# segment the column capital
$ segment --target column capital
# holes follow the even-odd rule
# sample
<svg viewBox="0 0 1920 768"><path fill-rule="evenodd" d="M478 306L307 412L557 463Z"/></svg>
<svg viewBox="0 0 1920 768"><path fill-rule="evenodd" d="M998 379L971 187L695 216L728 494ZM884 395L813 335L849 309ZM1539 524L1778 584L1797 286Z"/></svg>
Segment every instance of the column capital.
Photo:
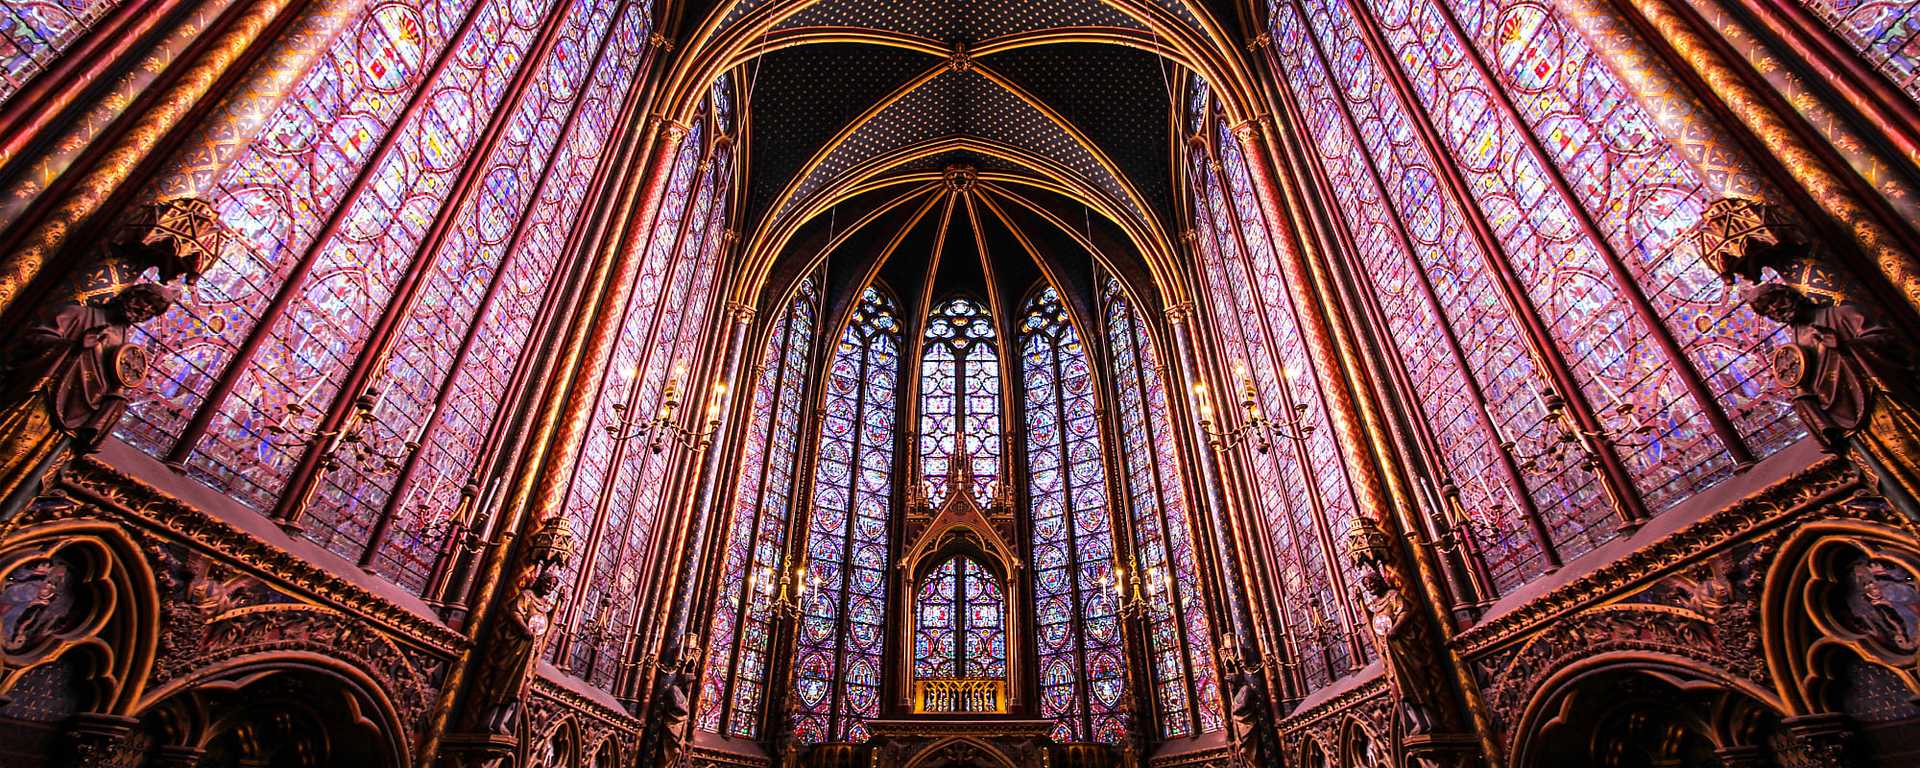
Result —
<svg viewBox="0 0 1920 768"><path fill-rule="evenodd" d="M664 115L655 115L651 119L660 125L663 132L663 138L670 146L677 145L687 137L691 130L691 126L686 123L673 119Z"/></svg>
<svg viewBox="0 0 1920 768"><path fill-rule="evenodd" d="M757 312L752 306L738 301L729 301L726 305L726 310L736 323L743 325L750 324Z"/></svg>
<svg viewBox="0 0 1920 768"><path fill-rule="evenodd" d="M1250 146L1258 137L1259 133L1272 119L1270 113L1261 113L1237 122L1228 127L1229 132L1246 145Z"/></svg>
<svg viewBox="0 0 1920 768"><path fill-rule="evenodd" d="M1194 317L1195 309L1192 301L1181 301L1167 307L1164 314L1171 323L1182 324Z"/></svg>

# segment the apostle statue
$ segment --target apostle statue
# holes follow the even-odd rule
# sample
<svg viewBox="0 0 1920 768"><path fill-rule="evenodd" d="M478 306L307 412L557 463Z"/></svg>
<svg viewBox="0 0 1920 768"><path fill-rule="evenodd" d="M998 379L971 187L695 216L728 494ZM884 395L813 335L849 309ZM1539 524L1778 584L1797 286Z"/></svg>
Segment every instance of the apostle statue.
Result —
<svg viewBox="0 0 1920 768"><path fill-rule="evenodd" d="M572 556L572 534L565 520L556 517L547 519L528 539L527 548L512 584L513 592L506 596L503 614L497 619L483 646L465 709L464 732L509 736L547 641L552 619L561 601L559 571Z"/></svg>
<svg viewBox="0 0 1920 768"><path fill-rule="evenodd" d="M694 637L691 636L670 654L676 661L670 664L663 664L655 681L655 698L658 708L658 722L664 755L677 755L686 726L691 718L691 686L699 649L692 644Z"/></svg>
<svg viewBox="0 0 1920 768"><path fill-rule="evenodd" d="M177 300L177 293L167 286L137 282L93 303L65 302L21 332L9 346L0 394L0 492L8 512L38 493L43 480L58 470L72 454L95 451L126 411L129 391L142 383L148 367L146 348L129 340L130 329L165 312Z"/></svg>
<svg viewBox="0 0 1920 768"><path fill-rule="evenodd" d="M1793 408L1815 436L1833 453L1846 455L1877 479L1884 494L1911 514L1920 512L1920 393L1920 369L1915 366L1914 344L1858 304L1817 302L1792 285L1770 282L1748 288L1745 301L1760 315L1790 327L1791 342L1775 350L1771 367L1779 381L1793 391Z"/></svg>
<svg viewBox="0 0 1920 768"><path fill-rule="evenodd" d="M1389 537L1374 521L1360 516L1349 533L1348 555L1360 573L1359 602L1363 605L1377 651L1384 662L1395 708L1401 715L1409 735L1423 735L1456 731L1448 688L1437 653L1437 639L1428 620L1407 592L1407 577Z"/></svg>
<svg viewBox="0 0 1920 768"><path fill-rule="evenodd" d="M1230 663L1230 715L1240 736L1237 765L1258 766L1267 764L1266 733L1267 696L1263 673L1257 665L1245 665L1236 660Z"/></svg>

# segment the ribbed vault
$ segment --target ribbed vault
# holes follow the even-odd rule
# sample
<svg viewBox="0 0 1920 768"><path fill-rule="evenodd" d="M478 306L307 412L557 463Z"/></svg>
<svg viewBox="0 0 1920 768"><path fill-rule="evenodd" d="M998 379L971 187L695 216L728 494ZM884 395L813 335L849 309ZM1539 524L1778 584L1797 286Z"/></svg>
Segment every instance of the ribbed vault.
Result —
<svg viewBox="0 0 1920 768"><path fill-rule="evenodd" d="M1141 277L1135 292L1155 295L1184 292L1171 276L1178 209L1174 160L1184 139L1172 110L1192 72L1227 83L1227 100L1244 91L1232 12L1177 0L936 0L914 3L878 3L867 0L741 0L685 21L689 48L677 56L667 95L725 72L742 87L745 184L738 227L744 239L744 263L735 294L748 301L791 281L796 265L818 262L827 242L809 243L824 228L844 238L847 223L938 180L948 166L966 166L979 175L981 201L998 196L1016 210L1058 209L1034 221L1078 219L1078 238L1087 239L1096 218L1121 247L1102 255L1116 274Z"/></svg>

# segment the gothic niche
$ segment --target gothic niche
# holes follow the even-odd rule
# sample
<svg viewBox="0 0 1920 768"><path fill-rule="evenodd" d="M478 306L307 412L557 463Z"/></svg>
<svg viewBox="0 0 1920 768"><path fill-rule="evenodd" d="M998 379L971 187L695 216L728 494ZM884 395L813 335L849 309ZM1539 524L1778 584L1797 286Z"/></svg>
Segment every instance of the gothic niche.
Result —
<svg viewBox="0 0 1920 768"><path fill-rule="evenodd" d="M1019 636L1013 588L1020 564L1008 542L1012 518L1011 510L999 503L983 508L975 498L974 463L962 440L953 460L948 494L935 513L923 507L909 511L908 537L913 542L902 559L903 589L912 621L901 628L914 714L1005 714L1009 712L1013 659L1019 658L1012 639Z"/></svg>

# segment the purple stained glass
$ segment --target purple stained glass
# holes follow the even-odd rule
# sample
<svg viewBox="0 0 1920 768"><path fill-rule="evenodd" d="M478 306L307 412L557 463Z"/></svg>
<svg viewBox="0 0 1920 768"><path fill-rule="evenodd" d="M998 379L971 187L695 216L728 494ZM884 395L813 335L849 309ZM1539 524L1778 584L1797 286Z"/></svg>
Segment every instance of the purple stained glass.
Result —
<svg viewBox="0 0 1920 768"><path fill-rule="evenodd" d="M985 501L1000 471L1001 414L998 342L992 318L984 304L962 297L939 303L928 318L922 357L920 439L921 474L927 485L928 503L938 505L950 492L951 463L959 436L965 435L965 449L973 457L974 497Z"/></svg>
<svg viewBox="0 0 1920 768"><path fill-rule="evenodd" d="M1034 625L1039 664L1041 715L1058 721L1054 736L1057 741L1116 741L1126 735L1126 713L1120 705L1127 674L1111 586L1114 550L1107 506L1106 475L1091 369L1079 336L1055 290L1048 286L1028 301L1021 325L1030 511L1033 527L1031 564L1034 574Z"/></svg>
<svg viewBox="0 0 1920 768"><path fill-rule="evenodd" d="M806 571L810 587L802 604L794 663L793 735L804 743L864 740L866 720L879 716L879 688L888 559L887 525L892 481L901 339L898 314L892 299L870 286L850 317L825 374L825 392L813 484L814 501L808 531Z"/></svg>
<svg viewBox="0 0 1920 768"><path fill-rule="evenodd" d="M417 104L394 128L393 141L374 153L365 186L349 196L312 235L308 273L285 287L284 310L267 325L249 329L260 336L260 346L244 363L229 395L219 402L206 437L187 460L187 472L256 508L268 508L303 453L306 444L270 433L262 425L273 425L300 434L312 430L336 396L386 311L403 309L389 306L409 271L428 264L417 251L442 216L442 209L467 159L497 115L508 92L548 14L549 4L508 1L479 5L475 22L446 52L450 59L420 91ZM314 524L306 534L322 545L350 555L366 540L366 520L346 519L341 526ZM385 408L410 407L388 396L398 384L387 380L378 403Z"/></svg>
<svg viewBox="0 0 1920 768"><path fill-rule="evenodd" d="M751 738L758 736L774 599L783 586L790 592L805 589L805 584L792 581L784 559L784 539L793 491L794 474L818 298L812 279L804 280L784 313L775 322L759 364L740 466L741 483L736 488L720 593L715 604L697 721L702 730Z"/></svg>
<svg viewBox="0 0 1920 768"><path fill-rule="evenodd" d="M670 381L688 396L689 408L705 408L716 389L692 379L705 318L713 301L713 278L723 239L719 236L732 172L724 142L711 142L706 121L697 121L683 141L667 181L665 197L647 235L632 243L639 251L634 273L627 280L620 327L594 409L593 427L585 434L563 512L581 540L599 542L565 577L581 597L568 611L564 642L554 643L553 653L590 684L610 687L618 678L620 636L636 619L632 606L640 590L644 561L661 508L668 498L667 469L683 457L678 444L657 452L641 443L640 429L620 427L622 413L650 413L658 410ZM612 632L586 632L589 627L612 628Z"/></svg>
<svg viewBox="0 0 1920 768"><path fill-rule="evenodd" d="M1132 569L1120 573L1122 589L1130 593L1136 580L1148 605L1148 646L1161 737L1173 738L1220 730L1224 726L1222 702L1212 649L1211 624L1198 583L1194 536L1178 458L1173 441L1173 423L1162 369L1151 334L1117 279L1107 278L1102 293L1105 330L1112 356L1120 433L1118 441L1129 494L1129 511L1134 523L1135 559Z"/></svg>
<svg viewBox="0 0 1920 768"><path fill-rule="evenodd" d="M1860 52L1894 84L1916 100L1920 100L1920 3L1913 0L1799 0L1804 5L1832 28L1837 35Z"/></svg>
<svg viewBox="0 0 1920 768"><path fill-rule="evenodd" d="M143 327L154 356L154 382L141 393L118 431L126 440L151 453L165 455L271 302L328 218L341 207L354 179L375 157L377 147L421 88L423 80L468 16L502 3L452 2L384 2L364 8L280 104L261 132L214 186L215 206L238 240L200 281L191 300ZM326 406L298 389L287 404L308 413ZM498 39L499 30L470 30L467 43Z"/></svg>
<svg viewBox="0 0 1920 768"><path fill-rule="evenodd" d="M62 53L106 14L121 5L122 0L17 0L0 5L0 104L4 104L8 99Z"/></svg>
<svg viewBox="0 0 1920 768"><path fill-rule="evenodd" d="M1521 507L1538 508L1562 557L1577 556L1616 534L1611 506L1578 462L1523 463L1516 474L1497 468L1499 443L1512 439L1522 452L1537 451L1552 432L1532 394L1546 386L1514 313L1538 313L1573 373L1582 397L1620 438L1618 450L1649 506L1657 510L1726 478L1734 467L1681 374L1690 367L1753 453L1764 457L1802 436L1779 402L1764 396L1763 352L1776 337L1702 268L1685 234L1698 218L1706 192L1701 179L1655 131L1646 111L1550 4L1523 0L1319 0L1271 6L1277 66L1309 123L1335 189L1385 308L1425 332L1395 334L1433 430L1461 438L1441 440L1472 531L1498 589L1510 589L1541 571L1537 548L1519 538ZM1462 174L1472 197L1459 201L1439 180L1448 166ZM1508 266L1526 289L1519 297L1503 296L1493 275ZM1443 157L1432 157L1416 126L1430 120ZM1476 217L1492 232L1496 253L1469 235ZM1366 43L1373 27L1390 55L1376 58ZM1408 91L1399 93L1384 72L1405 73ZM1401 225L1413 259L1391 233ZM1659 338L1670 337L1679 357L1664 353ZM1485 405L1460 396L1478 389Z"/></svg>
<svg viewBox="0 0 1920 768"><path fill-rule="evenodd" d="M449 429L488 429L491 419L454 426L441 421L454 365L467 361L494 366L492 393L499 398L515 358L472 349L479 336L467 337L488 302L515 291L533 292L544 288L555 267L554 252L538 248L510 250L515 227L531 201L542 169L581 102L576 98L598 58L613 18L606 12L582 5L569 15L561 37L542 64L542 71L506 123L507 130L487 160L483 186L456 211L453 228L428 259L423 285L397 330L391 353L376 372L386 407L363 424L374 445L421 445L446 441L475 442L483 436L449 433ZM446 487L466 485L468 466L427 466L432 474L413 486L420 494L413 504L392 509L396 520L374 561L375 570L415 590L423 587L455 508L432 508L431 499L459 498ZM406 467L404 461L348 461L327 475L306 512L313 528L340 530L346 521L376 518L387 512L392 487ZM519 258L501 269L510 252ZM427 456L444 460L445 450ZM604 51L619 58L618 48ZM612 66L628 66L616 58Z"/></svg>
<svg viewBox="0 0 1920 768"><path fill-rule="evenodd" d="M914 669L916 678L1005 679L1007 673L1005 599L996 576L982 565L966 556L956 556L942 562L924 575L914 600Z"/></svg>

